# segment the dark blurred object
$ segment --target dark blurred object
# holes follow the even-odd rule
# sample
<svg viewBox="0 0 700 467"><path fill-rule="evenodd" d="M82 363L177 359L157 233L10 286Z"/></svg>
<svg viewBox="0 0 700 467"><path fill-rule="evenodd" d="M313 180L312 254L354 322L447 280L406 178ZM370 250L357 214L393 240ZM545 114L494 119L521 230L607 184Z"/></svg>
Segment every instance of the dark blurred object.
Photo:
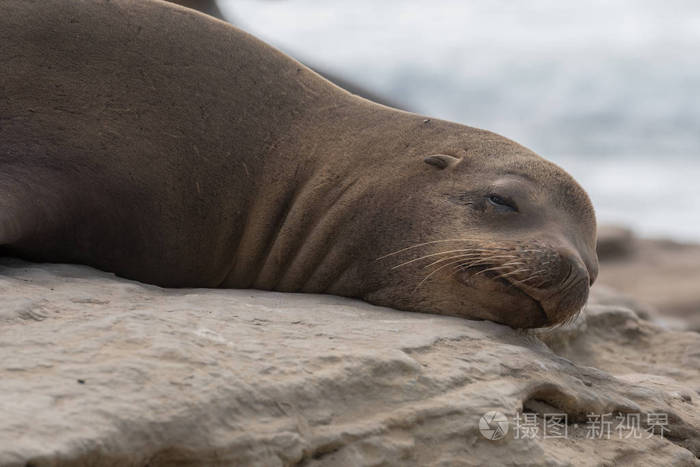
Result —
<svg viewBox="0 0 700 467"><path fill-rule="evenodd" d="M617 258L627 257L633 253L636 239L632 231L628 228L615 225L607 225L599 227L598 231L597 250L598 256L601 261Z"/></svg>
<svg viewBox="0 0 700 467"><path fill-rule="evenodd" d="M216 18L224 20L223 16L217 4L214 0L170 0L171 2L193 9L200 11Z"/></svg>
<svg viewBox="0 0 700 467"><path fill-rule="evenodd" d="M314 71L338 86L354 94L375 102L391 107L406 110L404 106L400 105L361 86L330 73L323 71L316 67L311 66L307 64ZM168 0L174 3L203 12L224 21L228 21L222 14L215 0Z"/></svg>
<svg viewBox="0 0 700 467"><path fill-rule="evenodd" d="M323 71L318 68L307 65L307 66L326 79L330 81L353 94L357 95L374 102L397 109L406 110L405 106L399 104L383 96L381 96L355 83L348 81L343 78L328 72Z"/></svg>
<svg viewBox="0 0 700 467"><path fill-rule="evenodd" d="M627 229L616 227L601 227L602 234L598 246L600 253L600 273L596 285L604 285L633 297L636 301L649 304L657 310L660 316L673 318L684 323L686 329L700 331L700 245L679 243L670 240L637 238Z"/></svg>

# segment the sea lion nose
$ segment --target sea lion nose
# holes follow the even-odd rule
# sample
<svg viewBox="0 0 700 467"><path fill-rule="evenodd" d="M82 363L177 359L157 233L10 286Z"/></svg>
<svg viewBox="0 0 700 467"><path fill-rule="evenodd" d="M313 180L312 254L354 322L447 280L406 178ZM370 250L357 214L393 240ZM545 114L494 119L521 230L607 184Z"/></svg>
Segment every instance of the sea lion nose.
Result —
<svg viewBox="0 0 700 467"><path fill-rule="evenodd" d="M597 265L588 264L577 251L565 247L558 250L561 259L561 263L568 272L564 277L564 281L561 285L565 287L575 282L581 282L585 281L588 286L594 281L597 274ZM593 271L594 276L590 275Z"/></svg>
<svg viewBox="0 0 700 467"><path fill-rule="evenodd" d="M596 251L590 252L584 251L580 254L579 251L569 251L567 250L559 253L567 260L575 263L580 270L579 273L584 274L588 277L588 285L589 287L593 285L598 275L599 268Z"/></svg>
<svg viewBox="0 0 700 467"><path fill-rule="evenodd" d="M592 286L598 276L599 268L597 259L587 264L586 265L588 271L589 279L589 286Z"/></svg>
<svg viewBox="0 0 700 467"><path fill-rule="evenodd" d="M564 274L560 279L560 286L566 286L573 282L584 281L589 288L595 281L598 275L598 263L597 256L593 250L592 254L586 250L580 249L568 243L555 248L560 258L560 270Z"/></svg>
<svg viewBox="0 0 700 467"><path fill-rule="evenodd" d="M588 266L575 250L564 247L557 250L559 256L560 274L558 279L548 290L548 295L541 303L551 325L562 323L569 319L582 309L588 297L590 284L597 274L597 265Z"/></svg>

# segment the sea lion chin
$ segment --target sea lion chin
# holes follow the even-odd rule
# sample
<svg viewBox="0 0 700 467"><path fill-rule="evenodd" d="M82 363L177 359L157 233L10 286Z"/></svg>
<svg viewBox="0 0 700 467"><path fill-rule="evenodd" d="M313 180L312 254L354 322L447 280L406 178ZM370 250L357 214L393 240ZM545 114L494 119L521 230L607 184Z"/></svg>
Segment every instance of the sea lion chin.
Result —
<svg viewBox="0 0 700 467"><path fill-rule="evenodd" d="M183 8L156 1L7 0L0 22L1 87L6 95L0 102L0 244L10 253L33 260L82 263L140 281L167 287L223 287L337 294L405 310L490 320L522 328L548 326L572 319L584 303L597 273L594 211L586 194L566 172L516 143L490 132L387 108L345 92L287 56L234 27Z"/></svg>

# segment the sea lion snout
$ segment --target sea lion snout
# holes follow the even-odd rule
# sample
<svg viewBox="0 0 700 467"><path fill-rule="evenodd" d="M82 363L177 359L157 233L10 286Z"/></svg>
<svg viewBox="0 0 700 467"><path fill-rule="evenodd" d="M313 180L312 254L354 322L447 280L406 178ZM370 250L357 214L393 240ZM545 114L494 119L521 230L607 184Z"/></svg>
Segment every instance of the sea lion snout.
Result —
<svg viewBox="0 0 700 467"><path fill-rule="evenodd" d="M586 236L577 235L559 236L554 235L547 247L550 251L549 258L540 264L549 268L551 272L551 280L538 290L529 290L525 287L526 291L540 302L547 317L547 326L558 325L575 319L586 303L590 289L598 276L598 261L595 249L584 240Z"/></svg>
<svg viewBox="0 0 700 467"><path fill-rule="evenodd" d="M557 325L574 318L583 307L587 299L591 281L589 270L578 252L565 248L557 248L551 245L540 243L523 242L519 245L512 245L505 248L493 248L494 253L485 256L487 265L481 261L476 261L477 266L466 267L461 275L457 275L458 282L469 288L490 296L489 303L499 309L498 318L492 319L517 327L540 327Z"/></svg>
<svg viewBox="0 0 700 467"><path fill-rule="evenodd" d="M557 278L541 290L533 290L529 293L539 301L547 317L547 325L558 325L575 318L586 303L590 288L597 274L597 261L594 267L589 268L577 252L567 249L557 251L558 257Z"/></svg>

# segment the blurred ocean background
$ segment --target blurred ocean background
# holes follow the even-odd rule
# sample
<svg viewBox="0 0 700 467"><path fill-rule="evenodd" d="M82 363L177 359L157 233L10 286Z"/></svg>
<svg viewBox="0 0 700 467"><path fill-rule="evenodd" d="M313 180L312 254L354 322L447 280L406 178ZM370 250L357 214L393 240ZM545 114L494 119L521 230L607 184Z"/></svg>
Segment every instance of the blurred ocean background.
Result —
<svg viewBox="0 0 700 467"><path fill-rule="evenodd" d="M416 0L356 0L352 2L301 0L277 1L243 0L219 0L219 5L226 18L305 63L357 83L415 112L495 131L526 146L570 171L591 195L600 222L628 225L641 235L700 241L700 2L687 0L626 0L577 2L560 0L438 0L429 2Z"/></svg>

